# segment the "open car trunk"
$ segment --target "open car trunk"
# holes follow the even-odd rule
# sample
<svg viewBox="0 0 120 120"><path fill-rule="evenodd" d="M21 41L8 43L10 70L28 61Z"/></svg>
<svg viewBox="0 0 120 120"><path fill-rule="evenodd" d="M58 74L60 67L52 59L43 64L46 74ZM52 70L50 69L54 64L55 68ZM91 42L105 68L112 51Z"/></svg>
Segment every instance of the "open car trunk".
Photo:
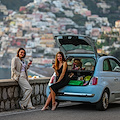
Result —
<svg viewBox="0 0 120 120"><path fill-rule="evenodd" d="M89 83L91 78L92 78L94 71L86 70L82 71L84 70L68 70L68 74L71 75L69 84L67 85L81 86L85 86L89 84L87 83Z"/></svg>
<svg viewBox="0 0 120 120"><path fill-rule="evenodd" d="M68 68L68 73L70 78L70 82L69 85L74 85L79 86L77 85L84 86L88 85L88 84L93 75L96 62L97 62L98 56L97 52L96 47L93 40L90 37L81 35L56 35L55 38L56 42L58 46L65 56L67 60ZM73 69L74 58L75 59L79 59L82 65L80 69Z"/></svg>
<svg viewBox="0 0 120 120"><path fill-rule="evenodd" d="M72 57L71 59L71 57L67 59L68 69L68 75L70 79L69 85L85 86L89 84L87 83L89 83L91 78L93 77L95 65L96 63L94 58L90 57L89 58L87 57L79 57L75 58L77 57ZM76 63L77 62L79 63Z"/></svg>

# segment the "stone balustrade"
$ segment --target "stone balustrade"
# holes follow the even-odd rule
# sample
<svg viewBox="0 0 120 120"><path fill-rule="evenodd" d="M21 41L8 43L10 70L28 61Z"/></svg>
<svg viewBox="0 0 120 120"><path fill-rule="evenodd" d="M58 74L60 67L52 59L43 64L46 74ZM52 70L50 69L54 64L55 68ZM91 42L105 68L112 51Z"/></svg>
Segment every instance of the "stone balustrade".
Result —
<svg viewBox="0 0 120 120"><path fill-rule="evenodd" d="M18 103L19 101L22 97L22 91L19 86L17 82L10 79L2 79L4 80L0 80L0 111L12 110L18 108L19 108L19 103ZM46 100L46 88L50 78L48 77L42 77L44 78L40 78L30 79L29 81L33 89L31 98L33 105L37 105L44 104Z"/></svg>

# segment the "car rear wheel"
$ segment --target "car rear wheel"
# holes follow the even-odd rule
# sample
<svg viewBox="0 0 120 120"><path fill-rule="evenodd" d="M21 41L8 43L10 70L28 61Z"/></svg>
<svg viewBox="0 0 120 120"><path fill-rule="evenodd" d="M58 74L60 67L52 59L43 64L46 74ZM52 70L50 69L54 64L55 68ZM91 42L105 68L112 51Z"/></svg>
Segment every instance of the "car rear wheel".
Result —
<svg viewBox="0 0 120 120"><path fill-rule="evenodd" d="M109 100L109 95L108 90L104 90L104 91L100 100L96 105L96 109L99 110L103 111L107 109L108 108Z"/></svg>

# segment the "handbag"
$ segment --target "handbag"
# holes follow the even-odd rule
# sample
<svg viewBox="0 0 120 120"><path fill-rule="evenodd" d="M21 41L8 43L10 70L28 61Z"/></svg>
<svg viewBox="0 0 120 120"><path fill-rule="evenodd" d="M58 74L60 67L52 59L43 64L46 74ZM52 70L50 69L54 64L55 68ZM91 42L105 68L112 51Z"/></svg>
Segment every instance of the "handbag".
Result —
<svg viewBox="0 0 120 120"><path fill-rule="evenodd" d="M54 72L50 79L49 84L54 84L56 81L56 73Z"/></svg>

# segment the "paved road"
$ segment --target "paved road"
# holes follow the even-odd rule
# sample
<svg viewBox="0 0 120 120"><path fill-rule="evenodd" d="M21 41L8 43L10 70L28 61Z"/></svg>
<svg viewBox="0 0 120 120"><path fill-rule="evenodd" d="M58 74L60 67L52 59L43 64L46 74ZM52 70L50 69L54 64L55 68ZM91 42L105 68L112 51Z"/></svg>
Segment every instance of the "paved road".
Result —
<svg viewBox="0 0 120 120"><path fill-rule="evenodd" d="M58 108L54 111L48 110L44 111L40 111L40 108L41 110L42 106L37 106L37 109L28 111L17 109L19 110L16 110L8 112L1 112L0 115L0 120L119 120L120 118L120 103L114 103L109 105L109 109L106 111L98 111L95 109L95 105L88 104L72 103L72 105L69 101L68 103L64 103L60 104Z"/></svg>

